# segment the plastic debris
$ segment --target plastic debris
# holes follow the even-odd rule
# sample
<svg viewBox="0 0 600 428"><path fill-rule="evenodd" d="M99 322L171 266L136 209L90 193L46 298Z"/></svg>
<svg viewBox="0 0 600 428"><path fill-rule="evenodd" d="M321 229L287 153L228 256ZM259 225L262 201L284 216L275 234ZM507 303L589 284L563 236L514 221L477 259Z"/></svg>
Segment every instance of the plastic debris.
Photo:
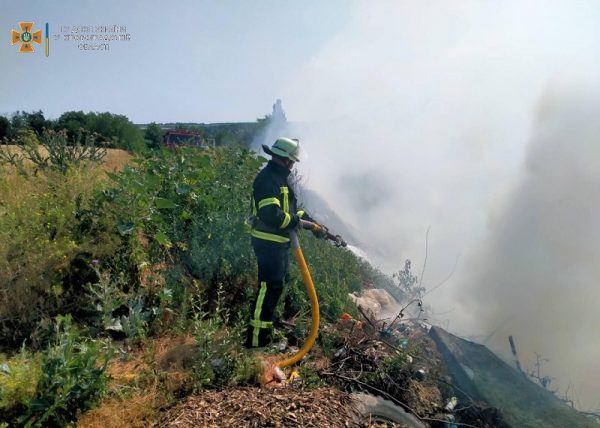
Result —
<svg viewBox="0 0 600 428"><path fill-rule="evenodd" d="M296 381L300 381L301 379L301 377L299 373L295 368L290 374L288 378L288 382L290 383L294 383Z"/></svg>
<svg viewBox="0 0 600 428"><path fill-rule="evenodd" d="M273 362L265 362L265 368L260 378L260 383L262 387L267 388L280 388L285 387L286 383L286 376L284 372Z"/></svg>
<svg viewBox="0 0 600 428"><path fill-rule="evenodd" d="M444 409L449 412L452 412L458 402L458 401L457 397L451 397L448 401Z"/></svg>
<svg viewBox="0 0 600 428"><path fill-rule="evenodd" d="M425 379L426 375L426 373L424 369L419 369L414 372L414 376L417 380L422 381Z"/></svg>

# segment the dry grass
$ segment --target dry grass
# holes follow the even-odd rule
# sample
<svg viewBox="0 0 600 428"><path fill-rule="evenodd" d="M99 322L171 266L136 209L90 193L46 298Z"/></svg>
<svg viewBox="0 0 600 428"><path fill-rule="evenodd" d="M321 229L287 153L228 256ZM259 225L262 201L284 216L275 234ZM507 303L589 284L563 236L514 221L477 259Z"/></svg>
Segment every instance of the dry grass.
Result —
<svg viewBox="0 0 600 428"><path fill-rule="evenodd" d="M193 337L189 336L178 337L166 336L151 340L145 348L130 353L130 359L124 361L116 359L111 362L107 370L111 378L111 396L100 403L98 407L87 412L78 419L77 426L81 428L99 428L144 427L153 426L158 418L160 408L172 402L172 394L184 386L191 378L191 372L179 368L165 372L160 370L162 360L172 351L183 345L189 345L194 343Z"/></svg>
<svg viewBox="0 0 600 428"><path fill-rule="evenodd" d="M107 149L107 155L103 158L101 166L102 170L109 172L121 171L127 163L131 161L134 156L125 150L119 149ZM15 145L6 145L5 148L11 153L19 152L20 150L19 146ZM47 156L47 151L44 147L40 147L39 151L42 156ZM26 164L31 162L26 160Z"/></svg>
<svg viewBox="0 0 600 428"><path fill-rule="evenodd" d="M10 165L0 165L0 322L13 322L26 323L35 321L35 316L46 311L51 312L64 303L60 297L62 291L57 285L76 254L88 251L92 245L97 256L111 254L118 243L113 235L106 234L106 239L92 243L74 241L71 228L74 223L75 201L80 194L84 201L90 198L99 185L110 184L106 171L121 171L133 156L123 150L109 149L101 165L90 164L70 169L65 175L52 169L36 174L31 162L24 162L26 175L18 173L17 167ZM15 145L8 145L0 149L14 153L22 149ZM20 340L17 328L13 339ZM41 156L45 156L45 149L40 147ZM39 296L51 296L47 300Z"/></svg>
<svg viewBox="0 0 600 428"><path fill-rule="evenodd" d="M191 345L195 343L194 337L190 335L185 336L173 337L166 336L161 338L157 338L154 343L155 354L157 355L157 363L163 358L173 349L181 345Z"/></svg>
<svg viewBox="0 0 600 428"><path fill-rule="evenodd" d="M69 186L73 190L71 195L73 199L80 192L90 193L97 182L107 180L107 176L102 172L110 172L121 171L129 161L134 157L126 151L119 149L109 149L105 158L104 158L100 168L82 168L80 174L71 174L69 178L77 183L70 183ZM28 196L34 196L48 188L49 183L52 179L52 175L45 177L42 175L38 175L32 180L26 179L16 173L16 169L10 165L4 165L0 169L5 174L0 174L1 181L0 190L3 188L6 192L0 193L1 199L4 204L8 206L11 199L15 202L21 201ZM7 146L10 151L19 150L17 146ZM41 151L46 150L42 148Z"/></svg>
<svg viewBox="0 0 600 428"><path fill-rule="evenodd" d="M39 174L35 177L30 179L18 175L13 167L3 167L5 172L1 177L6 193L2 195L2 201L7 204L12 195L16 201L23 201L23 198L28 196L34 197L44 193L57 182L56 178L58 173L46 175ZM101 169L95 168L84 168L72 173L68 176L70 192L73 199L81 192L88 194L91 192L97 182L104 179L105 175Z"/></svg>
<svg viewBox="0 0 600 428"><path fill-rule="evenodd" d="M102 168L105 171L112 172L117 171L121 171L128 162L130 162L133 157L130 153L124 150L118 149L108 149L107 156L103 159Z"/></svg>
<svg viewBox="0 0 600 428"><path fill-rule="evenodd" d="M136 392L128 398L123 400L117 399L110 399L102 402L99 407L91 410L83 415L77 422L77 427L84 428L114 428L125 427L144 428L153 425L158 416L158 408L165 403L164 395L156 384L143 391Z"/></svg>
<svg viewBox="0 0 600 428"><path fill-rule="evenodd" d="M74 219L75 201L79 194L85 199L91 196L98 183L109 179L102 169L97 167L73 169L65 175L52 171L27 177L17 173L14 167L2 167L0 178L0 320L26 320L34 307L38 312L41 305L57 304L55 300L47 299L40 301L40 297L45 295L58 296L60 292L56 287L52 288L77 253L85 250L89 244L74 241L71 229ZM113 251L116 243L113 239L98 245L96 249L100 255ZM53 310L53 307L43 307L43 310Z"/></svg>
<svg viewBox="0 0 600 428"><path fill-rule="evenodd" d="M146 375L150 372L151 368L144 360L143 355L139 354L134 357L133 359L124 361L116 359L110 363L107 369L107 373L113 381L113 386L125 385L139 379L141 375Z"/></svg>
<svg viewBox="0 0 600 428"><path fill-rule="evenodd" d="M116 359L112 360L107 369L107 372L113 380L116 386L130 383L133 381L139 381L142 377L146 376L152 371L154 367L162 367L163 360L171 354L173 350L179 349L182 345L191 345L195 343L195 339L189 335L184 336L165 336L152 339L145 348L131 352L127 360Z"/></svg>

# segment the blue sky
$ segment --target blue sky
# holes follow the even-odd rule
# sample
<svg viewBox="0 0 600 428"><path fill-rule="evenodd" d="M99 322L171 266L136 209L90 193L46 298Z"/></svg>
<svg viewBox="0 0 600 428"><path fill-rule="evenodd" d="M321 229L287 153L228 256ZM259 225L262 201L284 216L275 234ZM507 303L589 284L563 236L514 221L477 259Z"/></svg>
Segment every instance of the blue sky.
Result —
<svg viewBox="0 0 600 428"><path fill-rule="evenodd" d="M19 110L42 109L47 116L56 117L67 110L108 111L127 115L135 122L194 121L198 122L251 121L268 113L275 99L281 97L281 88L287 76L310 60L328 40L344 27L350 14L351 3L342 0L293 2L272 0L236 1L94 1L55 1L6 2L0 18L0 62L3 71L0 80L0 115ZM77 42L55 41L51 35L59 33L62 25L114 25L126 25L132 40L128 42L112 42L108 52L80 52ZM44 29L45 21L50 23L50 56L45 58L43 44L32 54L18 54L18 46L10 46L10 32L20 21L34 21L36 29Z"/></svg>

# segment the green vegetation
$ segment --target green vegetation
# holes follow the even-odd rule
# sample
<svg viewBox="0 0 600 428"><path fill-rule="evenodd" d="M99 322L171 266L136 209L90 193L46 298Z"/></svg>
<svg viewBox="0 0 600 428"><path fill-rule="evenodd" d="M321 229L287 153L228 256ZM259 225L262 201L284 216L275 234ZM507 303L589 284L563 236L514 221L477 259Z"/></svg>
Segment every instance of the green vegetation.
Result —
<svg viewBox="0 0 600 428"><path fill-rule="evenodd" d="M153 149L159 149L163 146L163 142L164 132L156 123L152 122L146 128L144 132L144 137L147 147Z"/></svg>
<svg viewBox="0 0 600 428"><path fill-rule="evenodd" d="M261 367L254 355L244 352L240 338L246 327L245 321L241 319L233 325L230 321L231 311L226 307L222 306L225 294L222 288L218 288L216 306L211 314L199 310L195 313L193 323L193 333L197 347L193 361L192 375L196 389L211 387L216 387L254 383L258 377Z"/></svg>
<svg viewBox="0 0 600 428"><path fill-rule="evenodd" d="M139 152L145 148L144 140L141 132L128 118L123 115L119 115L106 112L104 113L85 113L79 111L77 112L69 112L63 113L54 124L55 130L65 130L71 139L75 138L79 133L90 134L97 134L99 142L110 148L119 148L134 152Z"/></svg>
<svg viewBox="0 0 600 428"><path fill-rule="evenodd" d="M100 258L113 253L119 244L118 236L107 232L99 239L81 233L75 213L77 201L91 197L95 184L101 180L102 170L85 166L70 170L65 174L51 169L37 175L21 175L14 173L14 168L5 166L0 173L0 283L0 342L2 347L19 347L23 340L28 339L43 345L39 334L55 315L76 311L81 302L83 285L88 281L96 281L95 273L87 267L92 253Z"/></svg>
<svg viewBox="0 0 600 428"><path fill-rule="evenodd" d="M148 151L117 172L104 173L95 163L68 161L65 168L44 167L26 162L0 165L0 283L0 350L8 355L0 361L0 421L32 426L66 425L108 393L109 403L131 400L153 387L152 403L145 402L150 409L197 389L254 383L260 368L258 360L243 351L241 344L256 280L256 266L245 224L253 179L264 161L238 143L208 150L189 149ZM349 252L303 233L302 245L318 291L323 318L333 320L352 309L346 294L360 289L363 283L376 281L373 271ZM152 351L154 342L165 336L192 336L195 344L188 347L193 362L186 373L174 375L156 363L159 353ZM282 317L297 317L297 338L304 337L308 323L309 304L297 266L293 261L289 285L278 311ZM115 390L116 378L108 382L108 366L122 364L142 352L144 376L129 372L122 376L126 383ZM69 141L68 130L61 134L20 129L20 139L30 138L32 147L48 138L58 138L63 144ZM103 339L119 339L119 361L110 360L112 352ZM63 116L63 123L75 129L83 115Z"/></svg>
<svg viewBox="0 0 600 428"><path fill-rule="evenodd" d="M191 131L198 133L205 139L214 141L216 146L237 145L249 148L255 137L268 125L268 121L269 115L265 118L259 119L255 122L241 123L219 123L209 124L187 123L170 123L160 124L163 127Z"/></svg>
<svg viewBox="0 0 600 428"><path fill-rule="evenodd" d="M6 117L0 115L0 144L23 144L22 137L22 132L30 132L38 138L46 131L64 132L69 145L79 141L86 142L91 135L97 144L106 148L117 148L126 150L133 153L141 153L149 149L156 150L163 147L164 128L168 128L192 131L218 146L238 145L244 147L249 147L257 135L261 135L269 124L271 119L270 115L260 118L256 122L240 123L216 123L212 124L194 123L168 123L159 125L153 122L141 128L133 123L125 116L106 112L97 112L69 111L64 113L56 120L46 119L42 110L29 112L17 111Z"/></svg>
<svg viewBox="0 0 600 428"><path fill-rule="evenodd" d="M22 350L10 359L0 356L0 415L3 415L3 420L8 421L13 420L26 411L28 404L33 400L37 390L37 385L41 376L41 363L42 355L39 353L35 354L28 352L24 346Z"/></svg>
<svg viewBox="0 0 600 428"><path fill-rule="evenodd" d="M29 113L18 111L12 114L10 119L0 115L0 140L7 144L24 144L22 136L23 131L30 131L39 138L46 131L64 132L67 140L70 144L74 144L78 141L85 142L92 136L102 146L108 148L118 148L127 150L131 152L141 152L147 149L144 136L138 127L125 116L106 112L102 113L75 111L65 112L56 120L47 120L41 110Z"/></svg>
<svg viewBox="0 0 600 428"><path fill-rule="evenodd" d="M393 274L393 278L394 278L398 281L397 286L409 299L419 299L423 297L425 293L426 289L419 284L418 277L412 273L411 260L406 260L405 263L404 268Z"/></svg>
<svg viewBox="0 0 600 428"><path fill-rule="evenodd" d="M0 416L4 421L20 426L32 427L55 426L64 426L75 420L78 412L87 410L105 393L107 378L105 371L111 352L102 350L102 344L82 337L72 324L71 317L57 317L54 332L54 337L45 352L31 355L24 349L17 355L0 366L0 398Z"/></svg>
<svg viewBox="0 0 600 428"><path fill-rule="evenodd" d="M316 239L307 232L301 235L301 246L318 294L320 310L324 318L335 322L343 312L356 313L355 306L348 299L348 293L361 290L363 282L367 280L356 257L348 250L336 247L325 241ZM310 307L308 297L305 291L305 286L298 267L296 263L291 263L290 281L286 296L283 300L282 316L285 318L290 317Z"/></svg>

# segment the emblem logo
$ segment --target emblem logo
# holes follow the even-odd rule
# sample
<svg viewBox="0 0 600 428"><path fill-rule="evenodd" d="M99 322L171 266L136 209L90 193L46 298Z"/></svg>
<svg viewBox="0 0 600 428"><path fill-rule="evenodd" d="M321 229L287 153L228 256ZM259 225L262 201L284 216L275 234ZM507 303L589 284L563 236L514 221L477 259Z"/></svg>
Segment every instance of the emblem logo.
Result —
<svg viewBox="0 0 600 428"><path fill-rule="evenodd" d="M40 30L33 32L32 30L34 22L20 22L19 24L21 31L18 31L13 29L11 33L11 37L12 45L19 43L21 43L19 50L20 53L34 53L33 43L41 44L42 38L42 31Z"/></svg>

